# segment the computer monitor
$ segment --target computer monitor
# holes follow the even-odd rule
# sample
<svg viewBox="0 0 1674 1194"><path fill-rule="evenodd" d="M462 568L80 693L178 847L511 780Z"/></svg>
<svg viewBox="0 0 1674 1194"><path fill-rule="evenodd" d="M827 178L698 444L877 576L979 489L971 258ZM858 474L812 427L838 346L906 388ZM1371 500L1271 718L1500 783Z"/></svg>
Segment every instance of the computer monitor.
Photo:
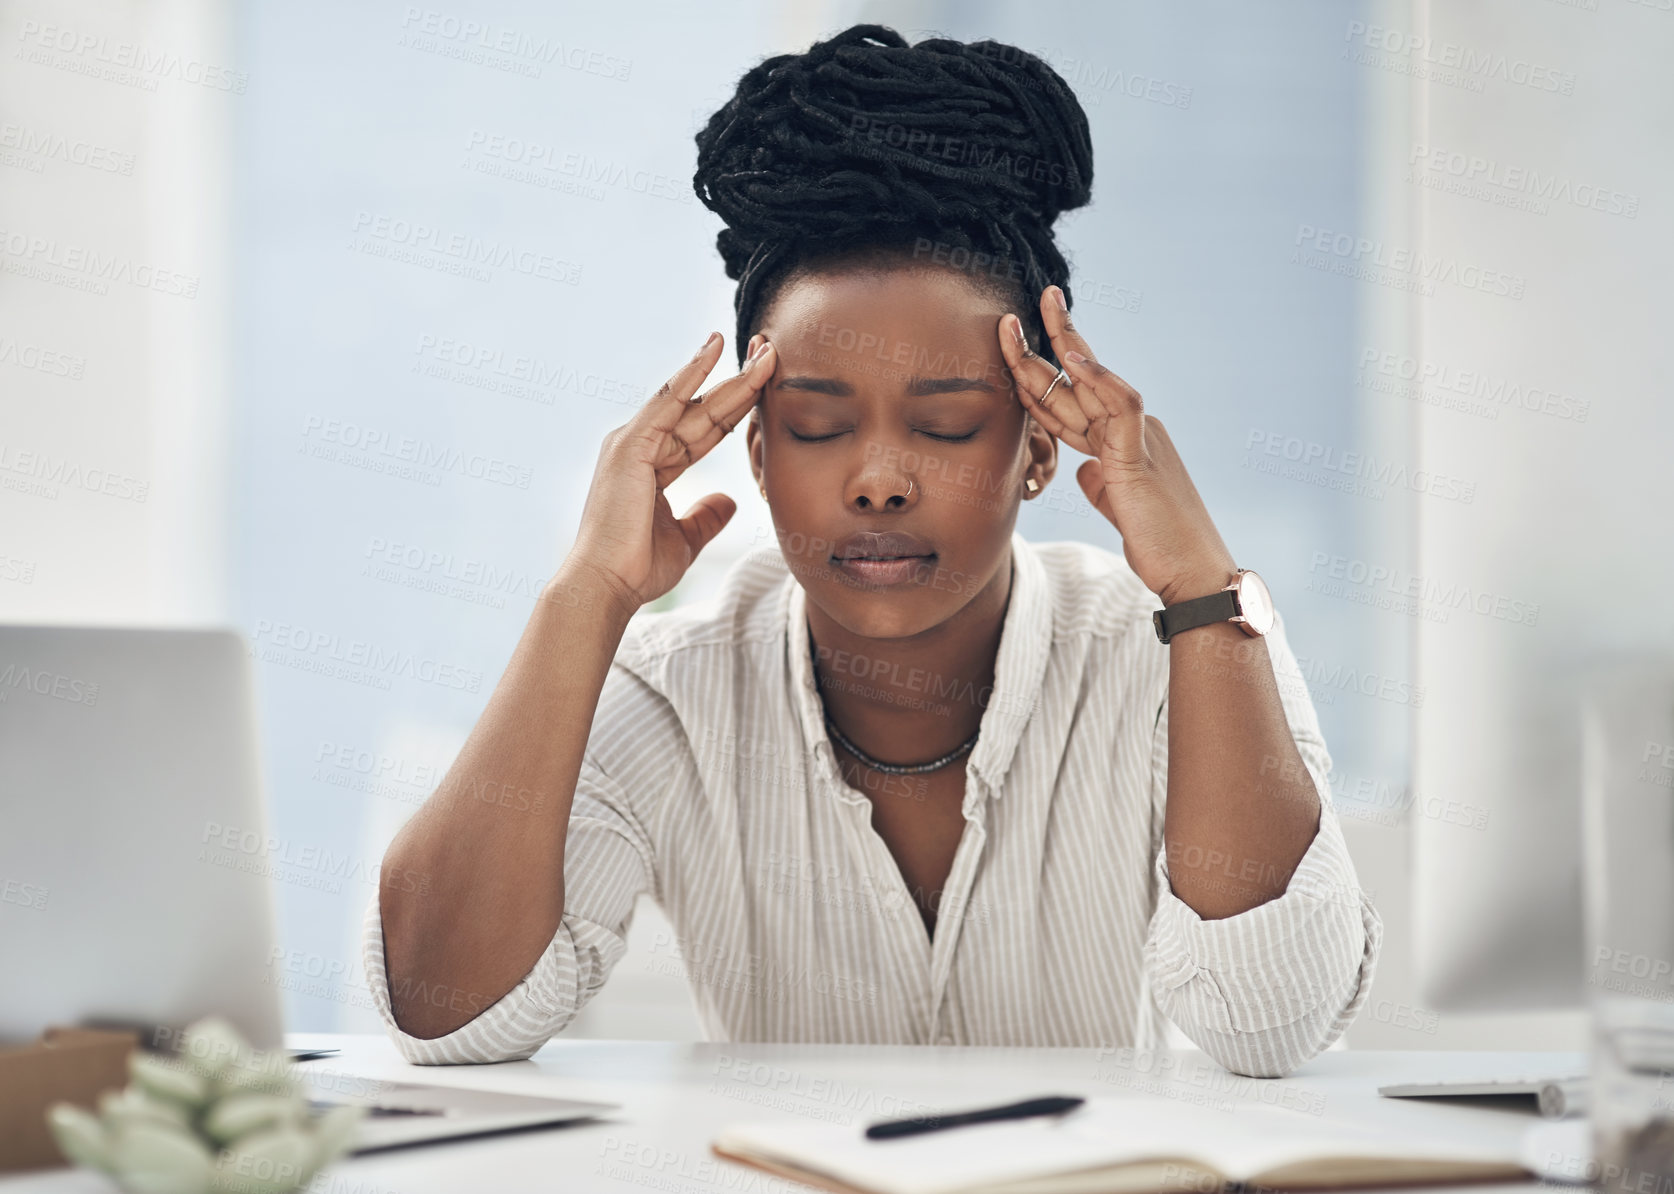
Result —
<svg viewBox="0 0 1674 1194"><path fill-rule="evenodd" d="M167 1049L179 1044L179 1029L206 1015L219 1015L262 1050L282 1047L281 1009L268 966L275 939L250 661L245 640L234 631L0 626L0 920L0 1038L31 1039L47 1026L92 1023L139 1027L142 1041ZM309 1092L318 1103L350 1102L376 1109L359 1127L353 1151L361 1153L435 1140L575 1122L615 1109L618 1104L378 1081L352 1095L330 1080Z"/></svg>
<svg viewBox="0 0 1674 1194"><path fill-rule="evenodd" d="M1488 99L1453 86L1414 86L1412 129L1382 149L1407 169L1392 196L1413 210L1412 279L1423 281L1410 306L1415 335L1399 360L1388 399L1409 412L1415 432L1404 476L1417 519L1412 553L1357 593L1411 616L1417 652L1412 680L1424 691L1413 746L1413 934L1421 998L1440 1011L1579 1010L1586 1002L1581 870L1582 712L1587 684L1601 667L1674 655L1671 448L1674 443L1674 365L1665 334L1668 274L1674 269L1674 228L1632 215L1640 199L1674 188L1674 159L1666 153L1668 98L1651 90L1581 89L1555 105L1532 93ZM1573 11L1551 10L1517 26L1517 52L1532 61L1560 61L1577 76L1637 77L1665 48L1634 21L1596 22L1579 38ZM1528 181L1623 173L1615 215L1562 198L1517 207L1504 171ZM1484 6L1428 3L1415 10L1433 44L1482 45L1505 37L1504 23ZM1454 191L1451 164L1469 159L1470 186Z"/></svg>
<svg viewBox="0 0 1674 1194"><path fill-rule="evenodd" d="M275 922L262 851L240 849L238 841L263 842L267 831L258 767L258 735L248 650L234 630L2 626L0 630L0 971L0 1039L30 1039L48 1026L99 1022L178 1027L211 1013L221 1015L261 1049L282 1045L279 990L265 979Z"/></svg>

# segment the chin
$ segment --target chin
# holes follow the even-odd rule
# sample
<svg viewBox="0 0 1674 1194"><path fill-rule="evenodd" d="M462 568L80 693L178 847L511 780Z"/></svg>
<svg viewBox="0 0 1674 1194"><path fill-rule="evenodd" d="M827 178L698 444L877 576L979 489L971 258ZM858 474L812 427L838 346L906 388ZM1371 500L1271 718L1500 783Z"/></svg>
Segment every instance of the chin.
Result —
<svg viewBox="0 0 1674 1194"><path fill-rule="evenodd" d="M926 562L911 579L883 584L852 576L833 562L827 562L807 572L799 573L797 578L815 604L829 617L855 635L881 639L910 637L936 627L957 612L971 596L948 583L946 570L937 558Z"/></svg>
<svg viewBox="0 0 1674 1194"><path fill-rule="evenodd" d="M827 616L853 635L876 640L906 639L923 633L943 623L953 611L934 608L918 603L911 609L898 600L885 603L868 596L842 593L831 595L828 590L817 599L810 592L810 600L815 602Z"/></svg>

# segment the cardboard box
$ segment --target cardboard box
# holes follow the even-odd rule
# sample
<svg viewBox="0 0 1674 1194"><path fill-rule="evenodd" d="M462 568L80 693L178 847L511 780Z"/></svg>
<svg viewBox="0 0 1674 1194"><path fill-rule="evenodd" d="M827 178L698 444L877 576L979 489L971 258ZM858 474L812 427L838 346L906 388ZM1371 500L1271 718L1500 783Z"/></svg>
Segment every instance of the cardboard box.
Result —
<svg viewBox="0 0 1674 1194"><path fill-rule="evenodd" d="M138 1033L76 1028L50 1028L34 1043L0 1047L0 1172L56 1167L67 1164L52 1137L46 1119L47 1107L64 1100L94 1110L99 1093L128 1085L127 1058L138 1042Z"/></svg>

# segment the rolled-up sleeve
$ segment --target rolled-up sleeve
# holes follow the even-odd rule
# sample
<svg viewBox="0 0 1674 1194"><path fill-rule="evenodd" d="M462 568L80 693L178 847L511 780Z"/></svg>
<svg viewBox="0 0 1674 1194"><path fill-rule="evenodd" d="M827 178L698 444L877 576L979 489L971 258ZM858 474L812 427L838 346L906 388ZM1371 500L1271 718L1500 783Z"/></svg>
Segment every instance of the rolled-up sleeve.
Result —
<svg viewBox="0 0 1674 1194"><path fill-rule="evenodd" d="M1382 923L1368 896L1361 889L1329 794L1330 761L1308 691L1279 624L1266 637L1288 724L1321 801L1318 832L1280 896L1234 916L1206 921L1173 893L1158 815L1155 872L1157 900L1145 948L1147 977L1160 1009L1209 1055L1233 1072L1258 1077L1282 1077L1327 1047L1349 1026L1368 995L1382 936ZM1166 802L1168 713L1166 692L1158 714L1152 752L1153 807L1161 811Z"/></svg>
<svg viewBox="0 0 1674 1194"><path fill-rule="evenodd" d="M581 766L568 827L565 850L565 911L554 937L519 984L455 1031L432 1039L419 1039L402 1031L392 1015L378 897L374 895L363 922L362 961L374 1004L403 1057L416 1064L482 1063L526 1059L566 1026L600 989L627 949L626 940L639 894L653 890L655 875L652 837L637 816L624 783L612 773L616 767L595 757L594 748L602 738L610 748L600 752L613 759L621 748L633 749L632 731L646 723L624 719L602 722L622 711L623 684L611 684L601 698L595 732ZM484 997L439 988L407 992L407 997L480 1007Z"/></svg>

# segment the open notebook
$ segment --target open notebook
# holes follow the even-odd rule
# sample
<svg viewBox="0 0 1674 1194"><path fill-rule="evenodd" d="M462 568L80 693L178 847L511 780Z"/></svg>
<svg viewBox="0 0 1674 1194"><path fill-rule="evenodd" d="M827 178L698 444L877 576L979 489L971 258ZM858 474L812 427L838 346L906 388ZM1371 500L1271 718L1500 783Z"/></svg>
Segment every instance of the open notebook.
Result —
<svg viewBox="0 0 1674 1194"><path fill-rule="evenodd" d="M1310 1189L1448 1181L1513 1179L1527 1176L1514 1146L1499 1149L1473 1141L1416 1139L1327 1122L1292 1111L1256 1105L1229 1111L1150 1099L1093 1098L1068 1115L965 1126L886 1140L867 1140L863 1124L844 1126L777 1121L735 1125L711 1142L716 1155L844 1194L1097 1194L1188 1189L1213 1191L1224 1183L1245 1182L1281 1189Z"/></svg>

